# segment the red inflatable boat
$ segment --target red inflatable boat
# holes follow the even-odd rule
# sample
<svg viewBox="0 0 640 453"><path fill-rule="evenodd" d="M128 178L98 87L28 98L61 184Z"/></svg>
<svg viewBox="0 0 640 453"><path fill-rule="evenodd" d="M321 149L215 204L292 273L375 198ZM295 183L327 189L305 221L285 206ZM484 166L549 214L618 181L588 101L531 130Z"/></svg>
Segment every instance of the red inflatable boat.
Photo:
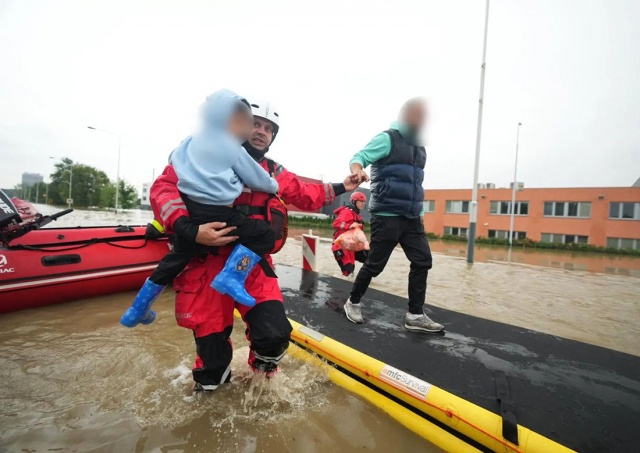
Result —
<svg viewBox="0 0 640 453"><path fill-rule="evenodd" d="M87 227L39 229L45 224L70 211L68 210L53 216L37 216L29 222L14 222L0 232L0 312L18 310L125 291L137 290L169 249L168 238L145 239L146 226ZM0 199L0 209L9 206Z"/></svg>

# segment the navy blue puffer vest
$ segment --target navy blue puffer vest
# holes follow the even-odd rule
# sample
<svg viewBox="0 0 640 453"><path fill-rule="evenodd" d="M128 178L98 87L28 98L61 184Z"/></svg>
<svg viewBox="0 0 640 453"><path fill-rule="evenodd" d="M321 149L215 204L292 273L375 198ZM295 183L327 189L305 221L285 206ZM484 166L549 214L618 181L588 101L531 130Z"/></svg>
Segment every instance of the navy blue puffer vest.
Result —
<svg viewBox="0 0 640 453"><path fill-rule="evenodd" d="M396 130L392 129L385 131L391 138L391 153L371 166L371 198L369 206L371 213L389 213L412 218L419 217L423 209L424 191L422 185L424 177L424 169L426 162L426 151L424 147L413 143L404 137Z"/></svg>

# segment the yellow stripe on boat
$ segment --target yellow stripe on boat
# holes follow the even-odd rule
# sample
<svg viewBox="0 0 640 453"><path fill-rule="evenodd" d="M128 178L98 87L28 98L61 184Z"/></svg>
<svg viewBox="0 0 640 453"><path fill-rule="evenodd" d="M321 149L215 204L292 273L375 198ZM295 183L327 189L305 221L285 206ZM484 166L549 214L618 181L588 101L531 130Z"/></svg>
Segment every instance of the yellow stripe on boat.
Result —
<svg viewBox="0 0 640 453"><path fill-rule="evenodd" d="M293 328L291 338L294 342L332 363L348 371L446 425L495 452L506 453L576 453L575 451L518 424L518 446L502 438L502 420L500 416L358 351L297 322L289 318ZM445 451L458 452L470 452L478 450L432 423L332 367L325 367L331 380L338 385L359 395L386 412L403 425ZM307 359L299 348L290 351L294 357ZM322 362L318 360L313 362L321 366ZM240 317L236 309L234 315Z"/></svg>
<svg viewBox="0 0 640 453"><path fill-rule="evenodd" d="M294 329L291 337L294 342L308 349L336 365L417 409L432 418L452 428L467 437L496 452L549 453L568 453L572 450L518 424L518 433L519 445L513 444L502 437L502 420L500 416L452 394L360 352L294 321L290 320ZM435 443L430 437L426 438Z"/></svg>
<svg viewBox="0 0 640 453"><path fill-rule="evenodd" d="M444 430L415 413L393 401L376 391L353 379L337 369L328 365L317 357L294 345L288 349L288 354L295 358L306 361L325 370L332 382L359 396L380 409L397 421L415 433L441 449L448 452L465 453L475 453L481 451L466 443L452 434Z"/></svg>

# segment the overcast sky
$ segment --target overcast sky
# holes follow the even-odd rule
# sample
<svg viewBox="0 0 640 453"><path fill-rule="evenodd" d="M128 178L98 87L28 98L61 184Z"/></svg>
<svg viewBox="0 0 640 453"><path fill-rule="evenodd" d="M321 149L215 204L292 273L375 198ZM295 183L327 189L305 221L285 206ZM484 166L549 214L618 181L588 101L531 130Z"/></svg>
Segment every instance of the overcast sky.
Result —
<svg viewBox="0 0 640 453"><path fill-rule="evenodd" d="M117 133L122 139L121 176L139 186L163 169L170 151L195 128L197 109L208 93L225 86L249 97L270 98L277 106L282 119L281 131L269 155L300 175L340 181L346 174L349 158L395 118L400 105L410 96L426 95L431 106L425 188L464 188L472 185L485 1L481 0L435 1L304 1L298 0L208 1L72 1L0 0L0 187L14 187L24 170L49 175L55 163L48 156L66 157L103 169L115 180L117 144L112 136L86 129L88 124ZM512 178L517 124L521 120L519 180L532 187L630 186L640 175L640 0L492 0L490 13L480 181L507 186Z"/></svg>

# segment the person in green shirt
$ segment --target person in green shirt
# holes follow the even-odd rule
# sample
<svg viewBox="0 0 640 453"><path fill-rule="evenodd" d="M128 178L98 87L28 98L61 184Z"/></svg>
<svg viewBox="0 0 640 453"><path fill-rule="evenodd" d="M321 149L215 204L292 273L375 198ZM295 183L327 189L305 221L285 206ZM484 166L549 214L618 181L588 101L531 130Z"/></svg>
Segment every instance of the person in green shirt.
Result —
<svg viewBox="0 0 640 453"><path fill-rule="evenodd" d="M351 171L361 181L371 180L371 196L369 209L372 214L370 250L366 261L356 277L350 296L344 307L347 318L354 323L362 323L361 301L372 279L382 272L396 246L400 244L410 262L408 311L405 316L404 325L407 330L432 333L442 331L444 326L434 321L424 313L428 272L432 265L432 257L422 221L424 192L422 186L426 161L426 149L420 144L419 135L427 115L426 105L423 99L415 98L406 102L401 109L398 121L393 122L390 129L375 136L364 149L355 154L350 163ZM371 165L371 177L363 170Z"/></svg>

